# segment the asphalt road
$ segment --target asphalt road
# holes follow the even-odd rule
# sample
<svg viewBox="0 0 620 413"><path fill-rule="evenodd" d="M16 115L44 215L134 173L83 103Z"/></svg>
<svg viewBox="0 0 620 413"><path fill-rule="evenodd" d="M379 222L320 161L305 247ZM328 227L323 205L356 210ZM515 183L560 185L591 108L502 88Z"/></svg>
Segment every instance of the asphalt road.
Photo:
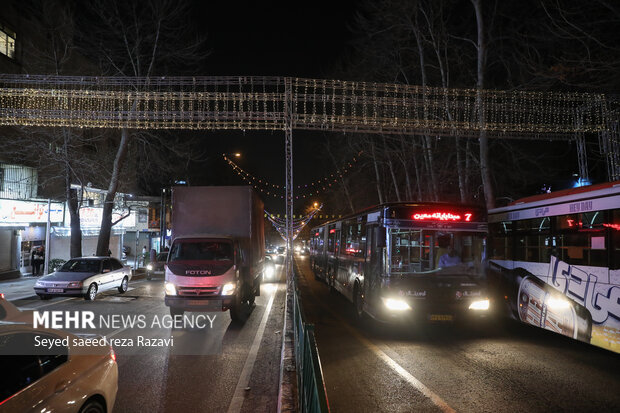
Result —
<svg viewBox="0 0 620 413"><path fill-rule="evenodd" d="M113 412L274 412L277 407L285 290L283 282L264 283L254 308L248 311L248 319L244 325L232 324L228 313L209 313L216 316L211 329L179 328L125 328L118 326L87 331L116 339L137 339L137 335L147 338L174 338L174 353L169 347L143 348L139 350L115 347L119 372L119 388ZM42 301L34 297L13 301L18 307L45 310L92 310L97 316L118 314L126 315L147 314L148 325L156 314L160 320L169 312L163 301L163 279L137 280L130 282L130 290L120 295L116 290L100 294L95 301L89 302L79 298L55 298L49 301ZM278 275L283 275L282 267L277 265ZM190 351L178 351L184 344Z"/></svg>
<svg viewBox="0 0 620 413"><path fill-rule="evenodd" d="M385 325L369 320L360 325L354 320L351 303L337 293L330 293L323 282L315 280L306 259L297 259L297 265L304 308L308 320L314 323L329 405L332 412L552 412L620 412L620 355L549 332L513 322L497 320L480 326L430 325Z"/></svg>

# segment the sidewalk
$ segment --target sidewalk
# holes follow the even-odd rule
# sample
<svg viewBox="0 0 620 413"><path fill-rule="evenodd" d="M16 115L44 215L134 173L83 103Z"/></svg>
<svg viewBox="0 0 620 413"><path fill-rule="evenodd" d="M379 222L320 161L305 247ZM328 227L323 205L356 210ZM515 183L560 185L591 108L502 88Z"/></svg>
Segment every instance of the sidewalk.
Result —
<svg viewBox="0 0 620 413"><path fill-rule="evenodd" d="M4 293L6 299L10 301L14 301L22 299L36 297L34 290L34 285L39 278L40 277L26 276L22 276L21 278L4 281L0 281L0 293Z"/></svg>

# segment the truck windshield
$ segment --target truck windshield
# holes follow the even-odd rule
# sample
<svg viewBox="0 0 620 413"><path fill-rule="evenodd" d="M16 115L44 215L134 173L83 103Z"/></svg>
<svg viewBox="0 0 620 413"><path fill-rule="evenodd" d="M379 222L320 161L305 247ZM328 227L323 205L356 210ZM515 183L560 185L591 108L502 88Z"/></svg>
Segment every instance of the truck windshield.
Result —
<svg viewBox="0 0 620 413"><path fill-rule="evenodd" d="M222 261L233 260L233 252L232 243L225 241L184 240L176 240L173 244L170 252L169 261L194 261L198 260L217 261Z"/></svg>
<svg viewBox="0 0 620 413"><path fill-rule="evenodd" d="M473 232L402 229L390 229L389 237L390 243L389 272L393 274L404 273L423 273L428 272L457 273L479 273L482 269L482 262L485 257L486 233Z"/></svg>

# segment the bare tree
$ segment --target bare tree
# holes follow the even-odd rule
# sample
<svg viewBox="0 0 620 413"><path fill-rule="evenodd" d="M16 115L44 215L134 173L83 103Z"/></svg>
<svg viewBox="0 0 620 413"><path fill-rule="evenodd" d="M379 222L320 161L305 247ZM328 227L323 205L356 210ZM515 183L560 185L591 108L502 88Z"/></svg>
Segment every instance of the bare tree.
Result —
<svg viewBox="0 0 620 413"><path fill-rule="evenodd" d="M187 19L190 14L188 3L169 0L131 0L123 2L101 0L91 2L88 8L90 27L82 27L83 38L82 44L92 57L98 59L103 72L110 75L141 77L147 79L145 84L134 83L133 88L148 87L148 80L153 75L178 73L185 68L193 67L205 57L207 53L201 53L204 39L190 36L190 27L187 23ZM112 224L112 214L115 196L120 186L120 175L125 163L130 143L135 143L137 133L123 128L117 143L116 155L110 175L103 209L101 227L96 251L97 255L105 255L108 250Z"/></svg>

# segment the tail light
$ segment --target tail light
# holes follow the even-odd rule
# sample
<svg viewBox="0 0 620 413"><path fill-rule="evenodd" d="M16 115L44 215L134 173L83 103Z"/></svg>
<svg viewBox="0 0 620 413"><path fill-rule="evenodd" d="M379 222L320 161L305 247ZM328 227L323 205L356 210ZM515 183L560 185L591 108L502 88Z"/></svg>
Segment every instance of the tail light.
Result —
<svg viewBox="0 0 620 413"><path fill-rule="evenodd" d="M116 361L116 355L111 345L110 348L110 357L115 363Z"/></svg>
<svg viewBox="0 0 620 413"><path fill-rule="evenodd" d="M4 293L0 293L0 299L4 299L5 297Z"/></svg>

